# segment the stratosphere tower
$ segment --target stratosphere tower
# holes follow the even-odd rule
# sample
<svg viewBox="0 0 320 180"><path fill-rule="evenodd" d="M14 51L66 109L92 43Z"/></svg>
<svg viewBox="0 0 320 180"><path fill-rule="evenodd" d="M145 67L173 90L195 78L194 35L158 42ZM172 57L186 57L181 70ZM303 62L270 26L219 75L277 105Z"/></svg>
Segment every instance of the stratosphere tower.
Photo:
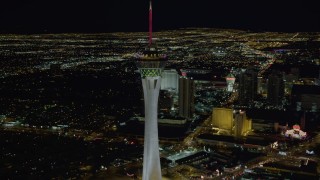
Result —
<svg viewBox="0 0 320 180"><path fill-rule="evenodd" d="M144 144L143 169L142 180L158 180L162 179L161 170L159 150L158 125L158 100L161 81L161 74L165 65L167 61L167 56L159 53L156 46L152 42L152 4L150 0L149 15L149 43L145 50L142 54L137 54L137 58L136 63L141 75L141 77L144 95L145 113L145 121Z"/></svg>

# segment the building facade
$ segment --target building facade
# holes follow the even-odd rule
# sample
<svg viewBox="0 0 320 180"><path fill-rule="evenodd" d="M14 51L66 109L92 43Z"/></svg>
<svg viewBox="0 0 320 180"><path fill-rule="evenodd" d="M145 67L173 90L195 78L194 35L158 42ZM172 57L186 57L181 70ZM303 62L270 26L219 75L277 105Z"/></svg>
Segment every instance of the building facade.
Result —
<svg viewBox="0 0 320 180"><path fill-rule="evenodd" d="M234 75L231 73L229 73L226 78L227 86L227 92L233 92L233 89L235 81L236 80Z"/></svg>
<svg viewBox="0 0 320 180"><path fill-rule="evenodd" d="M239 95L239 104L243 106L250 106L255 99L256 99L257 93L257 72L253 69L246 69L248 70L243 70L239 75L239 90L238 88Z"/></svg>
<svg viewBox="0 0 320 180"><path fill-rule="evenodd" d="M164 70L162 74L161 89L162 90L166 90L173 91L177 93L178 91L178 85L179 77L177 71L175 69L171 69L169 70Z"/></svg>
<svg viewBox="0 0 320 180"><path fill-rule="evenodd" d="M246 133L250 132L252 128L252 120L248 118L247 119L246 113L245 111L229 109L230 108L213 108L212 117L212 126L219 129L219 132L223 132L229 135L231 135L237 137L241 137L246 135Z"/></svg>
<svg viewBox="0 0 320 180"><path fill-rule="evenodd" d="M181 76L179 79L179 116L186 118L192 118L194 113L195 108L194 101L195 86L194 81L193 79L189 78L186 76Z"/></svg>
<svg viewBox="0 0 320 180"><path fill-rule="evenodd" d="M276 106L276 105L280 105L284 96L284 84L283 77L282 73L278 72L274 72L270 74L268 78L268 88L267 99L270 104Z"/></svg>
<svg viewBox="0 0 320 180"><path fill-rule="evenodd" d="M247 132L251 131L252 127L252 120L247 118L246 113L243 111L239 111L234 113L234 136L239 137L244 136Z"/></svg>

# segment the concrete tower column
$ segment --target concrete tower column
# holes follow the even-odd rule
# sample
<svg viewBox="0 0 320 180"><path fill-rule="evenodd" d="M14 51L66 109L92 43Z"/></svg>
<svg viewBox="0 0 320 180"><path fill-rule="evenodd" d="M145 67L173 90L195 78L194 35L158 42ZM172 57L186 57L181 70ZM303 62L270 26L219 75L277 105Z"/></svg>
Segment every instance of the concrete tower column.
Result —
<svg viewBox="0 0 320 180"><path fill-rule="evenodd" d="M159 150L158 127L158 115L157 111L158 109L158 100L161 81L161 77L160 76L156 77L146 77L142 79L143 90L144 92L145 114L145 127L144 146L143 169L143 180L160 180L162 177L161 172L160 159Z"/></svg>

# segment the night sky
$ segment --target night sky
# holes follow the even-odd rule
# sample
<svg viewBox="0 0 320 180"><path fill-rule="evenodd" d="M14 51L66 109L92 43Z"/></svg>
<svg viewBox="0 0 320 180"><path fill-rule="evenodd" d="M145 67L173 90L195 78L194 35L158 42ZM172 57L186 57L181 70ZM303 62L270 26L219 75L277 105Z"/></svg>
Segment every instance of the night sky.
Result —
<svg viewBox="0 0 320 180"><path fill-rule="evenodd" d="M257 31L281 31L288 32L307 31L320 32L320 11L315 0L304 0L299 2L284 0L258 0L254 1L236 0L153 0L154 27L155 31L188 27L234 28L239 29ZM147 31L148 27L148 0L39 0L1 0L0 5L0 32L5 33L50 33L73 32L101 32L124 31Z"/></svg>

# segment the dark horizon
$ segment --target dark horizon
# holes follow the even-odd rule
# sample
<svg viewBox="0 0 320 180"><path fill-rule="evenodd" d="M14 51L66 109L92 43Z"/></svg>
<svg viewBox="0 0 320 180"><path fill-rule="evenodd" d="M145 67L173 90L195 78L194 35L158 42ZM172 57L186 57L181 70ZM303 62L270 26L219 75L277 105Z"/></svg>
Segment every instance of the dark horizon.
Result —
<svg viewBox="0 0 320 180"><path fill-rule="evenodd" d="M230 0L213 2L209 0L194 1L190 0L185 1L179 0L153 0L154 31L159 31L183 28L209 28L236 29L254 31L301 32L320 32L320 15L315 2L276 2L276 0L255 2L241 1L234 2ZM89 33L112 32L148 32L148 0L140 1L136 2L127 0L112 0L105 2L95 2L75 1L73 0L66 2L60 0L44 2L36 0L28 3L22 0L16 0L1 2L0 20L1 22L0 33L20 33L24 34L41 33Z"/></svg>

